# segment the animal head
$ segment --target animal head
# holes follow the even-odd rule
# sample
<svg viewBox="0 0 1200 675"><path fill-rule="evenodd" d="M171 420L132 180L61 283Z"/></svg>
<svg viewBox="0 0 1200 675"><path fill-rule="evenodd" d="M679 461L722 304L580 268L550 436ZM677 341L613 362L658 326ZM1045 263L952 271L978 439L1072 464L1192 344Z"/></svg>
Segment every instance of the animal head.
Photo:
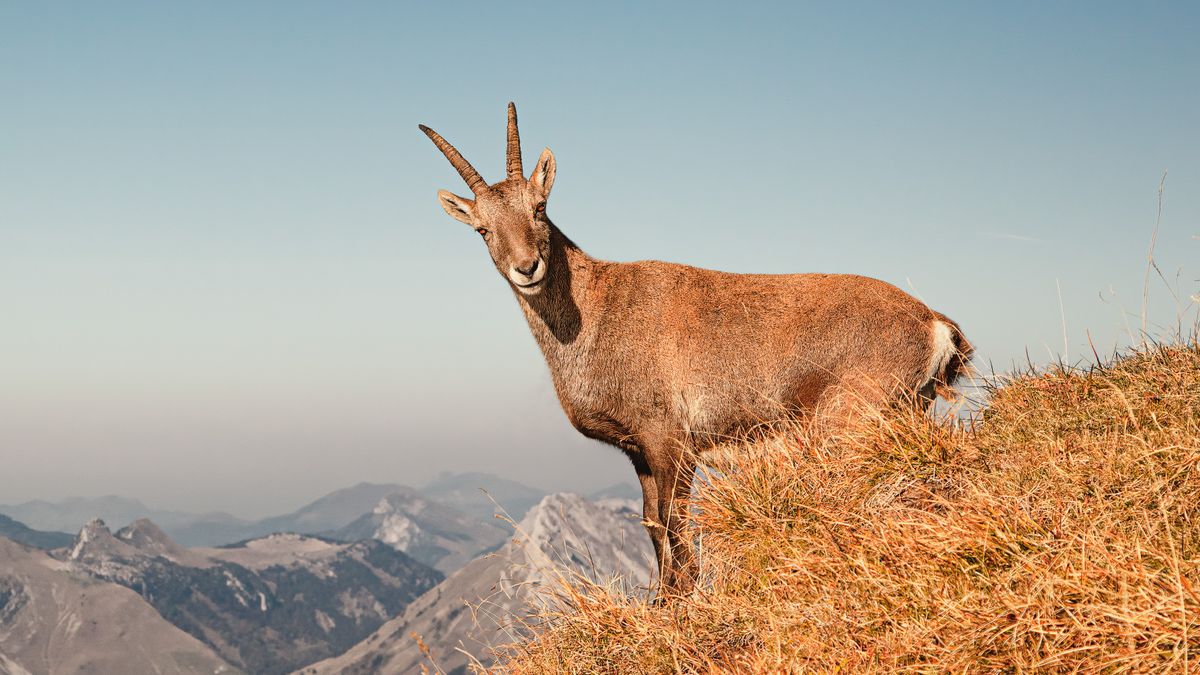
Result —
<svg viewBox="0 0 1200 675"><path fill-rule="evenodd" d="M523 173L515 104L509 102L508 109L507 149L507 177L502 181L489 185L463 156L438 133L424 125L418 126L442 152L466 182L474 195L473 199L462 197L445 190L438 191L439 202L448 214L473 228L482 236L497 270L521 293L532 295L540 292L548 271L551 225L546 212L547 203L554 180L556 167L554 156L548 148L543 151L532 173L527 180Z"/></svg>

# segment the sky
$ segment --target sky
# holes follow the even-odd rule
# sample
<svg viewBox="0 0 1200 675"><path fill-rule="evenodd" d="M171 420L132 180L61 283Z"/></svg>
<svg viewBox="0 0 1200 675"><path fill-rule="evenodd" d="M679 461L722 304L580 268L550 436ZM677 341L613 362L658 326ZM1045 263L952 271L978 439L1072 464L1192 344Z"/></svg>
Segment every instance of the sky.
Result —
<svg viewBox="0 0 1200 675"><path fill-rule="evenodd" d="M527 167L549 145L559 166L548 214L592 256L614 260L658 259L738 272L847 272L887 279L955 319L978 348L980 370L1005 372L1018 362L1083 361L1110 354L1139 332L1144 305L1151 334L1170 335L1200 287L1200 6L1195 3L409 3L6 3L0 4L0 503L117 493L163 508L228 511L248 517L288 511L325 492L361 481L423 484L441 471L490 471L550 490L590 491L634 476L621 453L577 436L559 409L545 365L514 300L475 233L442 213L435 191L470 192L416 125L425 122L443 134L492 182L502 175L506 102L518 104ZM1143 281L1165 173L1154 273L1143 305Z"/></svg>

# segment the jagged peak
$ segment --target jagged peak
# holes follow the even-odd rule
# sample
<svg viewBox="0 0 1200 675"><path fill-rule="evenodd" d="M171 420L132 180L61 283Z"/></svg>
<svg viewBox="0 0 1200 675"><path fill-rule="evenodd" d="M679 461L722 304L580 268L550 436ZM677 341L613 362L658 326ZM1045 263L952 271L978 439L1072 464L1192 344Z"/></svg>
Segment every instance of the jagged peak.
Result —
<svg viewBox="0 0 1200 675"><path fill-rule="evenodd" d="M142 536L151 537L158 539L169 539L168 535L157 526L154 522L147 518L139 518L123 528L116 533L117 537L128 540L134 537Z"/></svg>
<svg viewBox="0 0 1200 675"><path fill-rule="evenodd" d="M94 517L85 524L81 530L80 535L82 536L84 532L92 532L103 531L111 534L111 532L103 519L99 517Z"/></svg>
<svg viewBox="0 0 1200 675"><path fill-rule="evenodd" d="M147 518L140 518L115 533L116 538L127 543L140 551L154 555L169 555L178 553L183 549L158 526Z"/></svg>
<svg viewBox="0 0 1200 675"><path fill-rule="evenodd" d="M81 529L77 536L69 554L70 560L77 560L94 551L110 550L121 545L114 537L103 519L97 517L87 522Z"/></svg>

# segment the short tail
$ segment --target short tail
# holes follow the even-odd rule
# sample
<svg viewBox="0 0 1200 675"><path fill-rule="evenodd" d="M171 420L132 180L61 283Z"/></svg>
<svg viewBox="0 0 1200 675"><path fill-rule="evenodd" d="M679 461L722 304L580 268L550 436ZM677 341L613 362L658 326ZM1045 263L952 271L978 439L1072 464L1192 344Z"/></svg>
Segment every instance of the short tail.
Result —
<svg viewBox="0 0 1200 675"><path fill-rule="evenodd" d="M944 399L951 400L958 398L959 394L953 387L960 378L971 373L970 361L974 353L974 348L965 337L957 324L943 315L938 314L934 326L934 346L930 371L930 379L935 392Z"/></svg>

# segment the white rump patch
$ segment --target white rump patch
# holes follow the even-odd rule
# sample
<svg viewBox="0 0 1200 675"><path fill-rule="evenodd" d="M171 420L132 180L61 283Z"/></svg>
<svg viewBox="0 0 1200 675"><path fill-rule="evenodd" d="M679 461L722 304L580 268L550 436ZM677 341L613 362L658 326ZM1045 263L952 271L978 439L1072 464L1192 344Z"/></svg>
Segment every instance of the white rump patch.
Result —
<svg viewBox="0 0 1200 675"><path fill-rule="evenodd" d="M926 378L927 382L932 381L944 368L957 351L954 344L952 328L942 321L934 321L932 325L933 334L932 339L931 359Z"/></svg>

